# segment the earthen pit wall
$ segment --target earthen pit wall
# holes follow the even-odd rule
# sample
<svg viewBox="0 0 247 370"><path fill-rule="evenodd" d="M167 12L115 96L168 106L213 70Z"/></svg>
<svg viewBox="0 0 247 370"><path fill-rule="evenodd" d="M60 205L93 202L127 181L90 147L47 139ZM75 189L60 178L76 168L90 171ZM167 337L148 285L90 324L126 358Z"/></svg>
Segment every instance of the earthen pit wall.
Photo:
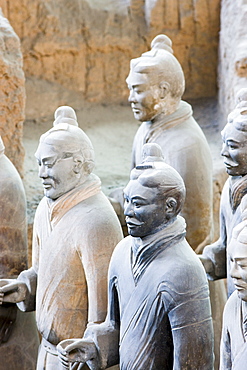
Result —
<svg viewBox="0 0 247 370"><path fill-rule="evenodd" d="M44 79L51 82L55 82L68 89L82 93L84 99L91 102L118 103L126 102L128 94L125 82L129 69L129 63L130 59L138 56L149 48L152 38L160 33L165 33L173 40L174 53L182 65L186 80L186 89L185 98L207 97L216 95L217 88L216 83L219 23L220 9L220 0L125 0L104 1L68 0L53 1L49 0L0 0L0 5L11 24L20 38L24 62L24 71L27 78Z"/></svg>
<svg viewBox="0 0 247 370"><path fill-rule="evenodd" d="M218 82L219 86L219 105L224 117L222 127L224 126L228 114L234 109L236 102L236 95L239 90L247 87L247 22L247 0L237 0L233 1L229 0L222 0L221 13L221 26L219 50Z"/></svg>

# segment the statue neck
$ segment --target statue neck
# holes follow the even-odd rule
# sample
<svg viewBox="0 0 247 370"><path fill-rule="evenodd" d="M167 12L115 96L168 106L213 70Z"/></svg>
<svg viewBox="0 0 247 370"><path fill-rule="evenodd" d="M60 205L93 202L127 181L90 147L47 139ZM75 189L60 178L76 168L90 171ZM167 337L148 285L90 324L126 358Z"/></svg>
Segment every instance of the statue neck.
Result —
<svg viewBox="0 0 247 370"><path fill-rule="evenodd" d="M164 107L164 109L158 114L154 117L153 118L150 122L153 124L157 124L161 123L169 116L176 112L179 106L180 100L178 103L177 101L169 104L165 104Z"/></svg>

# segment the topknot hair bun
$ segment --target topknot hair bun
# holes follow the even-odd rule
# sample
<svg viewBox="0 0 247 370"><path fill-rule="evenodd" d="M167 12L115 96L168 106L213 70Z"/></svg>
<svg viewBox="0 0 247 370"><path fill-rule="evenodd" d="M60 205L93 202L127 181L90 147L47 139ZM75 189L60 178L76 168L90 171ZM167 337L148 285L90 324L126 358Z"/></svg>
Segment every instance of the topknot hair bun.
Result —
<svg viewBox="0 0 247 370"><path fill-rule="evenodd" d="M159 34L161 35L157 35L152 41L151 44L151 48L154 49L162 49L167 51L173 54L172 43L171 39L165 35L163 34Z"/></svg>
<svg viewBox="0 0 247 370"><path fill-rule="evenodd" d="M243 125L243 121L246 121L247 110L247 88L242 88L237 92L236 96L236 100L235 98L236 106L234 110L229 113L228 118L228 123L232 123L237 120L238 122L238 129L242 131L247 131L247 128L245 128L246 124L246 122ZM241 126L240 122L242 122Z"/></svg>
<svg viewBox="0 0 247 370"><path fill-rule="evenodd" d="M53 126L55 126L61 123L66 123L74 126L78 126L77 117L75 112L74 109L69 106L62 106L56 109L54 116L55 120L53 123Z"/></svg>
<svg viewBox="0 0 247 370"><path fill-rule="evenodd" d="M143 162L150 161L163 161L164 159L161 147L158 144L154 143L147 143L143 145L142 153L143 161Z"/></svg>

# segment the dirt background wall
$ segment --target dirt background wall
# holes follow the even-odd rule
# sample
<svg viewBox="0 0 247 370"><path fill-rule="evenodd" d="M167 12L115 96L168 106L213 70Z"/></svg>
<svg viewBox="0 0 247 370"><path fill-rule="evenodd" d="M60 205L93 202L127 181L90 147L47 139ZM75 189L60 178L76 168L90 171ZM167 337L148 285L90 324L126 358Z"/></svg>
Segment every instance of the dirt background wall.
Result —
<svg viewBox="0 0 247 370"><path fill-rule="evenodd" d="M184 98L207 97L216 95L218 39L220 14L220 0L84 0L0 0L0 5L15 31L20 38L26 79L27 103L26 113L28 118L52 112L61 103L74 101L73 107L77 107L83 99L90 102L108 103L126 103L128 94L125 81L129 71L129 63L131 58L139 56L143 52L149 49L151 40L159 33L166 33L172 40L174 53L182 65L186 80L186 90ZM73 92L77 92L77 97L72 98Z"/></svg>
<svg viewBox="0 0 247 370"><path fill-rule="evenodd" d="M22 143L23 123L25 116L25 80L23 71L22 58L19 39L6 18L0 13L0 78L1 82L0 97L0 134L5 146L5 154L12 160L20 174L23 175L24 148Z"/></svg>
<svg viewBox="0 0 247 370"><path fill-rule="evenodd" d="M240 88L247 87L247 0L222 0L221 17L221 27L219 53L219 66L218 70L219 82L219 102L220 108L224 115L224 122L226 121L227 115L235 108L235 97Z"/></svg>

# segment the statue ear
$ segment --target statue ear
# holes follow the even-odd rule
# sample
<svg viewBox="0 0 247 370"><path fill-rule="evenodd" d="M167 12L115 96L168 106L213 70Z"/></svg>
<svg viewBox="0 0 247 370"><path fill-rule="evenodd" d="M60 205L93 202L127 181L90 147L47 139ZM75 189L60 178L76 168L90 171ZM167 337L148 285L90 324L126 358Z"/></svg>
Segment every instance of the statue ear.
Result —
<svg viewBox="0 0 247 370"><path fill-rule="evenodd" d="M83 161L81 156L75 156L74 159L74 165L73 169L76 174L78 174L80 172L83 165Z"/></svg>
<svg viewBox="0 0 247 370"><path fill-rule="evenodd" d="M175 215L177 207L177 201L176 199L172 197L168 197L166 200L166 204L165 205L166 209L166 213L169 218L173 217Z"/></svg>
<svg viewBox="0 0 247 370"><path fill-rule="evenodd" d="M160 83L160 97L161 99L165 99L165 98L169 92L170 90L170 84L167 82L164 81Z"/></svg>

